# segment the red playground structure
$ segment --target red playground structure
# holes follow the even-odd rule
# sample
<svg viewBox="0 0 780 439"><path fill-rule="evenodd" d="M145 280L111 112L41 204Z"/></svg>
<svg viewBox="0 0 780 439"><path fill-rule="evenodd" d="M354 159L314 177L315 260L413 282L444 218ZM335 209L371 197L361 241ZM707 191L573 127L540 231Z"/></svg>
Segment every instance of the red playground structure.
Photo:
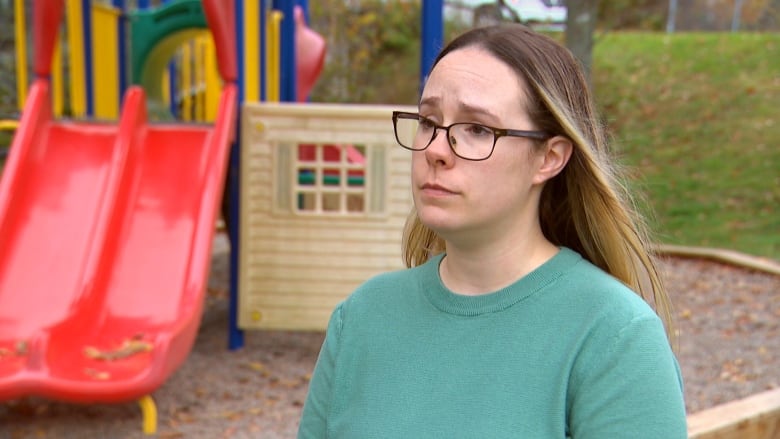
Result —
<svg viewBox="0 0 780 439"><path fill-rule="evenodd" d="M78 403L102 403L140 400L144 415L145 432L152 433L156 427L156 410L149 396L182 364L192 347L201 318L213 240L231 142L234 138L237 113L237 67L233 2L203 0L204 11L215 42L223 87L216 121L212 126L175 124L153 125L147 123L144 90L133 86L126 92L118 124L52 120L50 97L50 74L52 54L63 12L64 0L37 0L34 10L34 80L0 183L0 402L30 395Z"/></svg>

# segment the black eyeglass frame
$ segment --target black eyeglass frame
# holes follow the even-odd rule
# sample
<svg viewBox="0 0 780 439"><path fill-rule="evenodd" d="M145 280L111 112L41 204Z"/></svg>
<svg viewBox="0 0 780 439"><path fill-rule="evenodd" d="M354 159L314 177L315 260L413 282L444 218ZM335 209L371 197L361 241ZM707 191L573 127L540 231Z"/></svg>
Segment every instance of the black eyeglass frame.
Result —
<svg viewBox="0 0 780 439"><path fill-rule="evenodd" d="M475 161L481 161L486 160L492 156L497 140L502 137L518 137L527 138L544 141L549 139L554 136L544 131L526 130L507 129L492 127L484 124L464 122L457 122L446 126L440 125L425 117L417 113L397 111L393 111L392 116L395 137L398 144L405 149L413 151L422 151L428 148L435 138L437 130L441 129L445 130L447 143L452 151L456 156L466 160ZM453 125L477 125L485 128L491 131L494 136L493 144L489 153L486 157L477 159L464 157L459 154L452 145L450 141L449 130ZM431 138L423 148L414 148L403 145L398 136L397 122L399 118L402 119L416 119L418 123L424 120L432 124L434 128Z"/></svg>

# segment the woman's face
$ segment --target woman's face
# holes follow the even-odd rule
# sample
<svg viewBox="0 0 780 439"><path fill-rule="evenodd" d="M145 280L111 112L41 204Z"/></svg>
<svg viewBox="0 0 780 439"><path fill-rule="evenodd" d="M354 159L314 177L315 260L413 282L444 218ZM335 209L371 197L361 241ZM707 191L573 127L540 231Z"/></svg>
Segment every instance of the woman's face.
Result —
<svg viewBox="0 0 780 439"><path fill-rule="evenodd" d="M435 138L426 150L413 152L412 165L413 198L419 217L423 223L448 241L455 239L477 240L503 238L517 230L525 230L537 223L538 199L542 183L536 174L543 161L543 154L536 152L533 141L527 138L501 137L497 140L492 156L483 161L469 161L456 156L449 147L444 131L439 130ZM510 67L482 48L468 47L447 54L433 69L423 91L419 108L420 114L443 126L461 122L471 122L499 128L536 130L525 111L527 100L524 83Z"/></svg>

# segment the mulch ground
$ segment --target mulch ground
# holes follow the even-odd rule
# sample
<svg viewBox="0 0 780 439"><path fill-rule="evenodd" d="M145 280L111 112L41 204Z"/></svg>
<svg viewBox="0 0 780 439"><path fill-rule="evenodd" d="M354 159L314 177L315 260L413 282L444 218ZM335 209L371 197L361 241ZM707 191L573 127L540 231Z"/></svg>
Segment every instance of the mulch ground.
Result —
<svg viewBox="0 0 780 439"><path fill-rule="evenodd" d="M194 349L185 364L153 395L159 410L158 438L234 438L294 438L310 375L323 338L323 333L270 331L247 332L245 348L235 351L227 351L227 300L226 296L227 246L223 237L217 237L207 306ZM678 358L684 374L687 410L691 413L780 386L780 277L704 260L669 258L664 260L664 273L673 296L679 334ZM107 405L76 405L30 398L0 404L0 439L35 438L115 439L142 438L140 408L134 403Z"/></svg>

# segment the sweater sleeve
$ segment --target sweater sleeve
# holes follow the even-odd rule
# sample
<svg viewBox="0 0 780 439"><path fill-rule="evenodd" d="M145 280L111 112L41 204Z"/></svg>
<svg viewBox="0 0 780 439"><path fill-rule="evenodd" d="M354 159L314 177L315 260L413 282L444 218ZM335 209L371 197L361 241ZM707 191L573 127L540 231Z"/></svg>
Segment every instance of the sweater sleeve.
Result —
<svg viewBox="0 0 780 439"><path fill-rule="evenodd" d="M569 417L570 436L574 439L588 439L629 437L638 439L647 438L687 439L686 417L681 376L677 362L669 346L660 320L655 317L642 316L636 318L616 334L613 339L602 346L592 346L575 372L576 378L573 383Z"/></svg>
<svg viewBox="0 0 780 439"><path fill-rule="evenodd" d="M325 340L321 348L310 383L307 398L305 402L297 436L298 439L321 439L327 437L327 422L333 398L333 389L336 370L335 365L339 348L342 323L342 303L332 313L327 329Z"/></svg>

